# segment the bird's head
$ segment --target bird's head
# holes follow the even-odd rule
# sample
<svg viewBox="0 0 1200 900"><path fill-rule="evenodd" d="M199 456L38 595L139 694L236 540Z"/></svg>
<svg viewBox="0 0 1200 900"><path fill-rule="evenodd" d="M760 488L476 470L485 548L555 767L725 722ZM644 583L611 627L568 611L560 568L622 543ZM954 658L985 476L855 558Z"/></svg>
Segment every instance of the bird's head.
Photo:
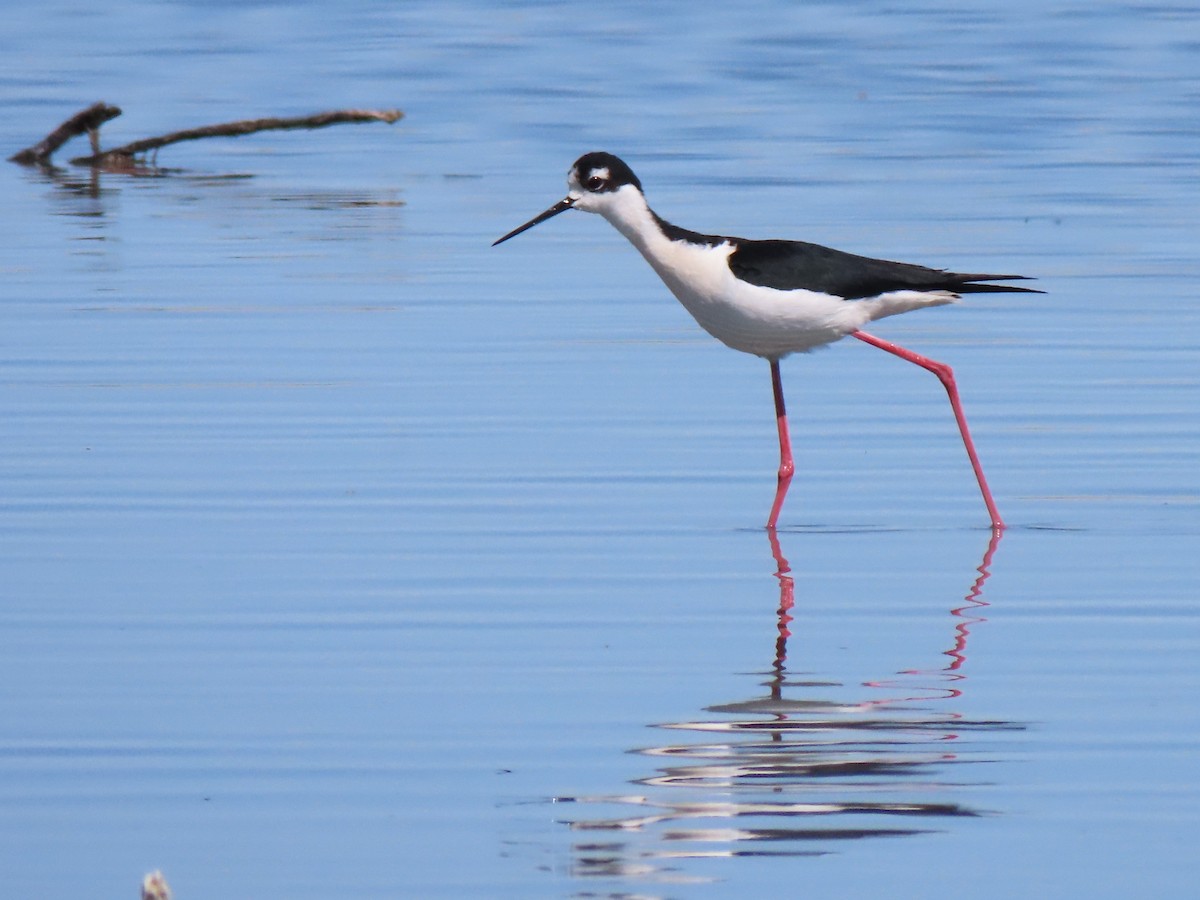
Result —
<svg viewBox="0 0 1200 900"><path fill-rule="evenodd" d="M620 207L636 194L641 203L642 188L640 181L626 163L615 155L604 152L591 152L580 157L573 165L568 174L568 192L566 197L529 221L495 241L493 247L569 209L598 213L610 219L619 216Z"/></svg>

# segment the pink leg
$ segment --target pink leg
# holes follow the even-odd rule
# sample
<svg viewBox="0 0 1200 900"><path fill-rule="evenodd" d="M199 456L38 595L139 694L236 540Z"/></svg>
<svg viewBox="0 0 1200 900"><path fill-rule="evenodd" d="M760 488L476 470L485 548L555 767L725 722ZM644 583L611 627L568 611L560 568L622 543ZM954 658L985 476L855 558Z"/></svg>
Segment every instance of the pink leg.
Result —
<svg viewBox="0 0 1200 900"><path fill-rule="evenodd" d="M768 529L774 530L794 472L794 467L778 360L771 360L770 363L781 458L778 479L777 491L767 525Z"/></svg>
<svg viewBox="0 0 1200 900"><path fill-rule="evenodd" d="M1006 527L997 510L968 430L966 419L962 409L952 370L948 365L935 361L895 344L861 331L855 331L852 336L913 363L935 374L946 390L970 461L987 507L994 529L1002 529Z"/></svg>

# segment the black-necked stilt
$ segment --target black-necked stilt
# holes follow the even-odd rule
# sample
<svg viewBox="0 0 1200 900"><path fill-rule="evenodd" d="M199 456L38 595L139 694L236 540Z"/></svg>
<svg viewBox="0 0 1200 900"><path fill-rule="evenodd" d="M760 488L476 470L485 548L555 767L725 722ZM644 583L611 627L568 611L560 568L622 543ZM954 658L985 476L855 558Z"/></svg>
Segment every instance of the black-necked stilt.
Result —
<svg viewBox="0 0 1200 900"><path fill-rule="evenodd" d="M593 152L580 157L569 171L567 197L494 242L493 247L570 208L600 214L631 241L700 326L729 347L768 359L770 364L781 457L776 495L766 527L774 529L794 470L778 361L790 353L808 351L850 335L933 372L945 387L994 529L1004 528L975 451L950 367L860 330L867 322L911 310L956 302L963 293L1006 292L1041 293L1032 289L986 282L1025 280L1027 276L955 273L916 265L864 257L805 242L782 240L753 240L692 232L666 222L647 206L640 182L628 165L611 153Z"/></svg>

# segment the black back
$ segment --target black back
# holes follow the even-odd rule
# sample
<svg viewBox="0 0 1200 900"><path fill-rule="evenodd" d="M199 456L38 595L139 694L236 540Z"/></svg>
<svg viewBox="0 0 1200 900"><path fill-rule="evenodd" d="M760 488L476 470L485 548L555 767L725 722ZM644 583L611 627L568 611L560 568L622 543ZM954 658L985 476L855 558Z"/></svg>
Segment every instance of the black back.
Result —
<svg viewBox="0 0 1200 900"><path fill-rule="evenodd" d="M783 290L807 289L850 299L862 299L897 290L946 291L957 293L1013 292L1043 293L1035 289L982 283L993 281L1027 280L1026 276L950 272L918 265L865 257L807 242L784 240L754 240L702 234L675 226L654 214L659 227L668 238L715 246L728 242L736 247L729 259L729 266L736 277L751 284Z"/></svg>
<svg viewBox="0 0 1200 900"><path fill-rule="evenodd" d="M1041 292L1032 289L1006 285L984 284L978 282L1024 280L1025 276L955 273L918 265L864 257L806 242L778 240L737 241L729 260L730 268L738 278L756 285L784 290L807 289L851 299L861 299L896 290L945 291L960 293L1001 292Z"/></svg>

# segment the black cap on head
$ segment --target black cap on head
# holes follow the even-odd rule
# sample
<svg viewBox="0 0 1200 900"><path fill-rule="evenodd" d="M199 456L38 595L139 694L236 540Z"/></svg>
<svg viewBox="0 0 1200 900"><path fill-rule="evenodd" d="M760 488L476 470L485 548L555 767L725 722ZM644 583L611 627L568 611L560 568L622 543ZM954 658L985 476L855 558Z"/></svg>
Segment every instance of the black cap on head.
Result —
<svg viewBox="0 0 1200 900"><path fill-rule="evenodd" d="M610 153L597 151L585 154L576 161L573 168L581 185L587 190L596 193L616 190L627 184L632 185L642 192L642 187L638 178L626 163L618 157Z"/></svg>

